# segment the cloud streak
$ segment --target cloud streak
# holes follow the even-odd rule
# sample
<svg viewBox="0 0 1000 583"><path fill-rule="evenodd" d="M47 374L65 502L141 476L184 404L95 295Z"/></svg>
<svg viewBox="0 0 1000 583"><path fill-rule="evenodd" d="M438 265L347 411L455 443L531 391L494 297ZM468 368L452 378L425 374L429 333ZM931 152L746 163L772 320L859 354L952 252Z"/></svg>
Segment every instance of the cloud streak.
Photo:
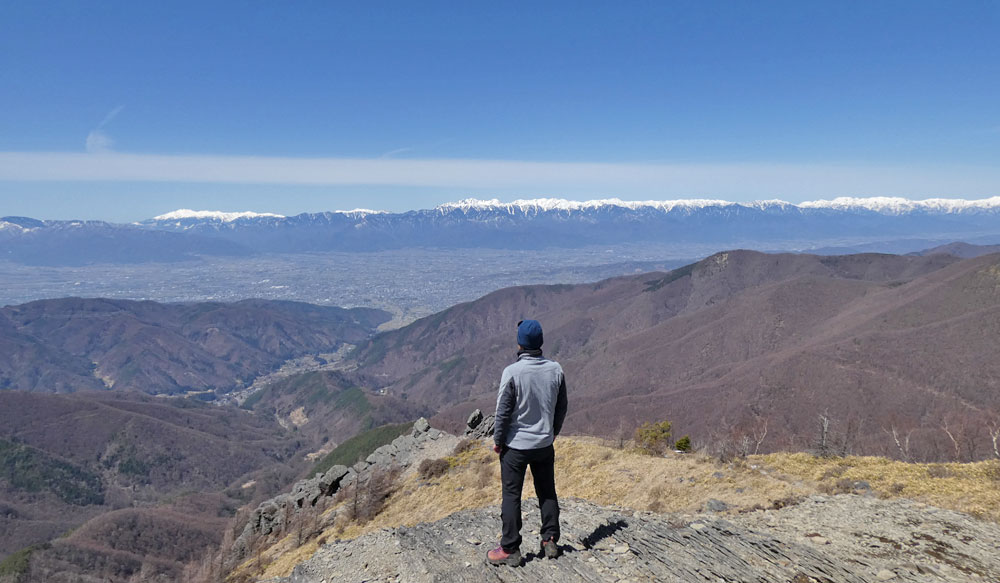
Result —
<svg viewBox="0 0 1000 583"><path fill-rule="evenodd" d="M104 130L105 126L109 124L124 108L124 106L118 106L109 112L93 131L89 132L85 142L85 147L87 152L92 154L97 153L106 153L111 152L114 141Z"/></svg>
<svg viewBox="0 0 1000 583"><path fill-rule="evenodd" d="M849 195L899 196L994 196L1000 194L1000 168L975 166L909 167L850 165L786 164L644 164L539 162L506 160L354 158L301 158L234 156L155 155L100 152L87 154L59 152L0 152L0 181L214 183L310 185L368 185L510 190L567 194L599 190L611 195L638 194L652 198L705 196L737 199L778 197L792 199Z"/></svg>
<svg viewBox="0 0 1000 583"><path fill-rule="evenodd" d="M100 129L95 129L88 133L85 144L86 151L91 154L100 153L107 153L112 151L113 144L113 140L107 133Z"/></svg>

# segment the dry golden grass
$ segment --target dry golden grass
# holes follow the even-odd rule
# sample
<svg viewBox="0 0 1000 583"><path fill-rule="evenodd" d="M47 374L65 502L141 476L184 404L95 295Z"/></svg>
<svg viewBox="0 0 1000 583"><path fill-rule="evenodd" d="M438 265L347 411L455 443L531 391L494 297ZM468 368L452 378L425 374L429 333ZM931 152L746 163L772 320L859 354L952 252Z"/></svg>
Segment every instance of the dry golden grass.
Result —
<svg viewBox="0 0 1000 583"><path fill-rule="evenodd" d="M295 538L290 536L284 539L277 545L269 550L265 568L262 578L266 579L278 577L286 577L290 575L295 566L313 556L319 547L315 539L309 541L300 546L290 544Z"/></svg>
<svg viewBox="0 0 1000 583"><path fill-rule="evenodd" d="M665 512L692 512L700 510L709 499L719 499L735 510L771 505L774 501L811 493L807 488L763 474L742 463L721 464L701 454L670 454L666 457L652 457L632 449L619 450L605 446L595 439L571 438L557 442L556 477L560 495L583 498L599 504Z"/></svg>
<svg viewBox="0 0 1000 583"><path fill-rule="evenodd" d="M874 492L883 497L903 497L962 512L985 519L1000 522L1000 461L995 460L973 463L922 464L901 462L878 457L819 458L805 453L780 453L752 458L750 462L764 465L791 478L812 481L820 491L842 480L869 482Z"/></svg>
<svg viewBox="0 0 1000 583"><path fill-rule="evenodd" d="M288 576L296 565L310 558L319 548L318 540L323 537L318 537L307 540L299 544L298 534L293 532L288 534L269 547L249 557L231 571L226 580L234 581L263 579Z"/></svg>
<svg viewBox="0 0 1000 583"><path fill-rule="evenodd" d="M776 500L813 493L812 489L762 474L744 464L720 465L703 456L688 454L659 458L645 455L633 450L617 450L590 438L561 438L556 443L556 483L560 496L582 498L599 504L665 512L696 512L711 498L722 500L735 509L749 508L756 505L769 506ZM441 477L426 480L411 476L374 520L364 525L347 525L338 536L347 539L372 530L438 520L460 510L500 504L500 480L498 458L484 441L482 446L451 458L451 470ZM525 497L534 496L530 471L525 483Z"/></svg>
<svg viewBox="0 0 1000 583"><path fill-rule="evenodd" d="M710 498L722 500L735 512L760 507L768 508L798 497L835 490L846 481L867 481L875 492L884 497L906 497L1000 522L1000 462L983 462L972 464L912 464L871 457L818 458L808 454L775 454L724 464L701 454L670 454L666 457L650 457L633 448L617 449L596 438L564 437L556 441L556 482L560 497L582 498L598 504L658 512L698 512ZM363 525L338 518L318 537L325 540L350 539L375 530L435 521L458 511L500 504L499 463L486 440L477 446L449 458L449 471L440 477L422 479L414 472L409 473L378 516ZM294 536L289 536L263 553L264 577L287 577L296 564L310 557L318 547L314 539L298 547ZM525 483L524 497L534 496L530 472Z"/></svg>

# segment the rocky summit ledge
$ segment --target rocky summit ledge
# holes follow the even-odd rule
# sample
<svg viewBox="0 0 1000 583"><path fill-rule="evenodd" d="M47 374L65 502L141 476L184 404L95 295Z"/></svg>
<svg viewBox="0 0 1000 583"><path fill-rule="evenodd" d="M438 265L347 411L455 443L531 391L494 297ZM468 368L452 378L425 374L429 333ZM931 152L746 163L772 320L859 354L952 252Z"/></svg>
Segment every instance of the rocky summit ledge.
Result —
<svg viewBox="0 0 1000 583"><path fill-rule="evenodd" d="M875 581L926 582L957 581L1000 581L1000 526L905 500L888 501L845 495L812 497L795 506L734 516L657 514L602 507L577 499L562 500L562 557L549 561L537 553L539 518L535 499L524 502L524 564L518 568L485 564L485 552L497 542L500 522L498 507L461 511L436 522L369 533L354 540L327 543L310 559L297 566L288 578L274 579L273 583L404 582L654 581L751 583L863 583Z"/></svg>
<svg viewBox="0 0 1000 583"><path fill-rule="evenodd" d="M283 531L289 518L303 511L315 507L322 498L334 496L344 484L355 482L365 483L377 472L391 469L412 470L416 462L434 455L441 456L453 448L459 438L431 427L425 418L420 418L414 423L411 433L398 437L388 444L379 447L374 452L350 467L336 465L324 472L294 484L291 491L262 502L251 514L242 532L234 543L232 550L233 558L242 559L248 555L251 540L255 537L269 535Z"/></svg>

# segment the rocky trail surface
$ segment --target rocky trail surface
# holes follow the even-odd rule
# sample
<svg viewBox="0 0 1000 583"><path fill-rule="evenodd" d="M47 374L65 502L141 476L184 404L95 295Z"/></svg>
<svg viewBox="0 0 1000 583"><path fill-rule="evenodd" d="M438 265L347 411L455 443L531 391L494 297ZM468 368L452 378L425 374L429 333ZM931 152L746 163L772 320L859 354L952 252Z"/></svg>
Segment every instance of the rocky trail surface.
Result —
<svg viewBox="0 0 1000 583"><path fill-rule="evenodd" d="M562 556L552 561L540 556L537 546L539 520L536 500L525 500L521 567L486 565L485 552L497 543L500 526L499 508L487 508L458 512L437 522L374 532L350 541L338 541L324 545L312 558L297 566L289 577L271 580L275 583L390 582L666 581L689 582L804 583L1000 581L1000 526L963 515L906 500L887 501L855 495L813 496L794 506L730 516L657 514L602 507L577 499L561 500Z"/></svg>

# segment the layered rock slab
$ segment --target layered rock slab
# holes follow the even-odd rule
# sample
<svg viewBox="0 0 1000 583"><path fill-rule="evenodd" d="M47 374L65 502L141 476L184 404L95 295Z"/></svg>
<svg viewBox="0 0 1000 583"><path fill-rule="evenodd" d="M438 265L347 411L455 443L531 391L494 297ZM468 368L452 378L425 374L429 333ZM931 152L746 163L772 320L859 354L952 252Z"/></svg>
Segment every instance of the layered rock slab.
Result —
<svg viewBox="0 0 1000 583"><path fill-rule="evenodd" d="M538 553L538 513L535 500L524 501L524 565L518 568L490 566L484 562L485 552L497 544L501 519L497 507L462 511L437 522L374 532L354 540L329 543L279 583L318 583L336 581L477 582L580 581L651 581L757 583L784 581L796 583L858 583L878 580L920 582L1000 580L1000 559L993 550L1000 541L1000 526L933 508L926 521L918 519L926 509L908 501L881 501L852 496L810 498L799 508L794 507L727 518L711 515L686 516L643 513L605 508L577 499L562 500L562 557L549 561ZM882 535L874 534L867 541L864 533L891 533L902 542L865 546ZM859 539L858 544L843 542L844 537ZM815 536L813 526L830 538ZM828 518L816 519L815 511Z"/></svg>

